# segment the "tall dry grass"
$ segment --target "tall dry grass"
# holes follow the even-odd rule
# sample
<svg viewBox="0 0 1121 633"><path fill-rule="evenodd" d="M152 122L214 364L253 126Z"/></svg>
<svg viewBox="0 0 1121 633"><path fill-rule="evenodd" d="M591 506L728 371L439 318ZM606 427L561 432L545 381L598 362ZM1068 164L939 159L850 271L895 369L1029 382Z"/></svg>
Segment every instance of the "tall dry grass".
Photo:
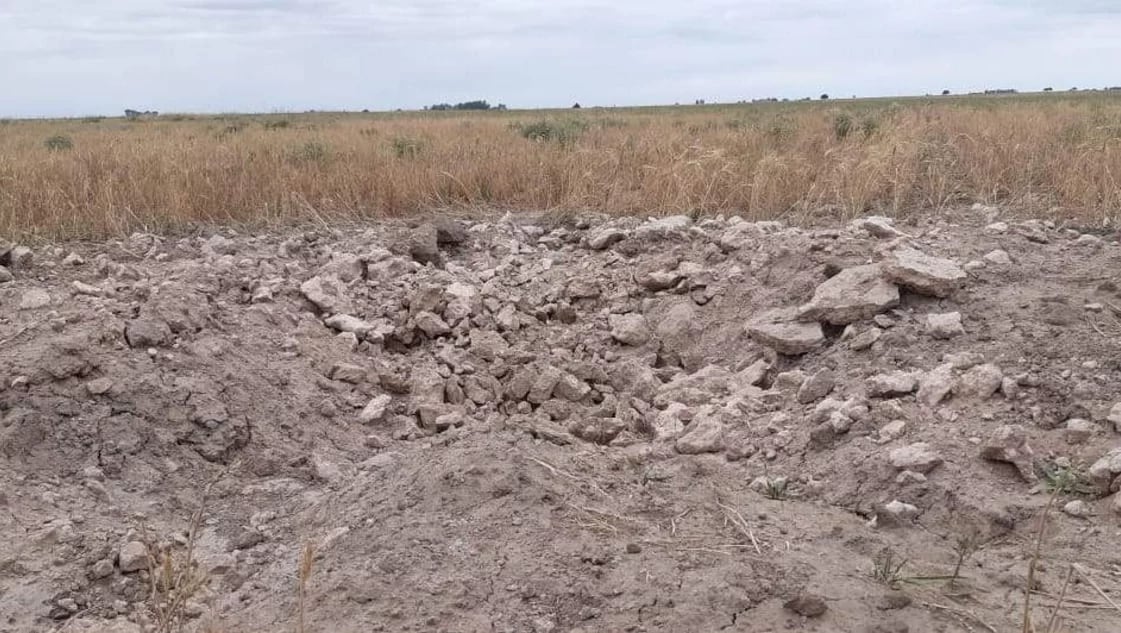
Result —
<svg viewBox="0 0 1121 633"><path fill-rule="evenodd" d="M1035 214L1066 214L1091 222L1112 222L1121 203L1121 97L1053 97L1043 98L881 101L582 111L206 117L173 117L147 121L99 120L0 122L0 235L59 237L118 234L140 229L173 230L200 223L231 222L277 223L302 219L398 216L435 209L479 206L539 210L596 210L614 213L736 212L755 219L816 214L898 213L975 202L998 203Z"/></svg>

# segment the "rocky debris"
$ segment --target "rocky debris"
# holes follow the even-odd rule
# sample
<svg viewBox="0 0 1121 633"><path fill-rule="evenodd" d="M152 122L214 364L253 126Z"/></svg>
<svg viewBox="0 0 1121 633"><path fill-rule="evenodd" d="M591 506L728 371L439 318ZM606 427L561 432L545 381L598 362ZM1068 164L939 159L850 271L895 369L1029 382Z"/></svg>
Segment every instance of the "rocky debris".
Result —
<svg viewBox="0 0 1121 633"><path fill-rule="evenodd" d="M338 278L315 276L301 284L300 290L304 297L321 311L328 314L349 313L353 310L348 294L344 285Z"/></svg>
<svg viewBox="0 0 1121 633"><path fill-rule="evenodd" d="M408 255L421 264L430 264L439 265L441 258L439 247L439 230L430 224L424 224L408 232L406 247Z"/></svg>
<svg viewBox="0 0 1121 633"><path fill-rule="evenodd" d="M139 348L160 347L169 344L172 338L172 331L167 323L159 319L148 317L141 317L127 323L125 327L125 337L130 347Z"/></svg>
<svg viewBox="0 0 1121 633"><path fill-rule="evenodd" d="M71 252L60 262L64 266L80 266L85 264L85 260L79 255L77 253Z"/></svg>
<svg viewBox="0 0 1121 633"><path fill-rule="evenodd" d="M822 597L808 593L803 593L787 601L783 604L784 608L806 618L818 618L825 614L828 608L826 602Z"/></svg>
<svg viewBox="0 0 1121 633"><path fill-rule="evenodd" d="M1107 421L1113 425L1114 431L1121 434L1121 402L1113 405L1107 417Z"/></svg>
<svg viewBox="0 0 1121 633"><path fill-rule="evenodd" d="M823 369L816 372L802 383L798 390L796 398L798 402L805 404L811 403L823 398L832 391L836 383L836 378L834 372L829 369Z"/></svg>
<svg viewBox="0 0 1121 633"><path fill-rule="evenodd" d="M1067 443L1072 444L1083 444L1090 440L1095 430L1095 426L1091 421L1078 418L1073 418L1066 421L1064 432L1064 437Z"/></svg>
<svg viewBox="0 0 1121 633"><path fill-rule="evenodd" d="M1065 514L1077 518L1085 518L1092 515L1092 509L1084 500L1073 500L1065 504L1062 509Z"/></svg>
<svg viewBox="0 0 1121 633"><path fill-rule="evenodd" d="M780 354L795 356L805 354L821 346L826 340L820 324L812 322L808 323L796 320L797 311L790 309L773 309L759 315L746 326L747 334L762 344L770 347Z"/></svg>
<svg viewBox="0 0 1121 633"><path fill-rule="evenodd" d="M905 503L898 500L893 500L885 504L878 505L876 508L876 525L882 527L888 527L904 525L909 523L919 516L920 512L919 508L911 504Z"/></svg>
<svg viewBox="0 0 1121 633"><path fill-rule="evenodd" d="M858 334L855 334L848 338L850 349L854 351L863 351L872 347L883 335L883 331L878 327L871 327Z"/></svg>
<svg viewBox="0 0 1121 633"><path fill-rule="evenodd" d="M866 388L869 396L879 398L891 398L903 396L914 392L919 384L914 372L895 371L887 374L880 374L870 377L866 382Z"/></svg>
<svg viewBox="0 0 1121 633"><path fill-rule="evenodd" d="M86 382L86 389L89 394L95 396L105 395L113 389L114 383L111 378L103 377Z"/></svg>
<svg viewBox="0 0 1121 633"><path fill-rule="evenodd" d="M414 319L417 328L430 338L434 338L447 335L451 332L450 326L441 318L432 312L424 311L416 315Z"/></svg>
<svg viewBox="0 0 1121 633"><path fill-rule="evenodd" d="M99 297L106 294L102 288L75 280L71 285L76 295L83 295L95 297Z"/></svg>
<svg viewBox="0 0 1121 633"><path fill-rule="evenodd" d="M388 408L392 401L392 397L383 394L372 398L359 414L358 418L361 423L366 424L371 424L384 421L388 412Z"/></svg>
<svg viewBox="0 0 1121 633"><path fill-rule="evenodd" d="M19 305L19 310L35 310L47 307L51 304L51 296L47 291L40 289L31 289L24 292L21 297Z"/></svg>
<svg viewBox="0 0 1121 633"><path fill-rule="evenodd" d="M1093 463L1087 471L1089 478L1099 489L1103 495L1121 491L1121 448L1115 448Z"/></svg>
<svg viewBox="0 0 1121 633"><path fill-rule="evenodd" d="M329 376L331 379L352 384L360 384L366 381L368 371L366 369L357 365L346 363L337 363L330 369Z"/></svg>
<svg viewBox="0 0 1121 633"><path fill-rule="evenodd" d="M340 332L347 332L355 334L359 339L367 339L375 330L375 326L359 318L345 314L335 314L324 320L324 324L330 328Z"/></svg>
<svg viewBox="0 0 1121 633"><path fill-rule="evenodd" d="M945 363L926 373L919 379L918 384L917 400L929 407L936 407L948 396L955 386L954 367L951 363Z"/></svg>
<svg viewBox="0 0 1121 633"><path fill-rule="evenodd" d="M906 431L906 420L893 420L880 428L878 434L880 443L888 443L902 436Z"/></svg>
<svg viewBox="0 0 1121 633"><path fill-rule="evenodd" d="M613 244L626 238L627 234L625 231L614 227L608 227L598 231L588 238L587 244L590 249L598 251L608 248Z"/></svg>
<svg viewBox="0 0 1121 633"><path fill-rule="evenodd" d="M843 325L870 318L897 305L900 299L898 290L895 286L884 279L882 267L876 263L844 269L818 286L811 301L799 309L798 317L802 320L815 320L837 325Z"/></svg>
<svg viewBox="0 0 1121 633"><path fill-rule="evenodd" d="M404 223L198 240L139 236L96 252L84 243L85 267L62 266L68 247L44 247L45 264L1 287L0 345L6 362L0 381L0 516L20 517L28 538L0 549L0 592L19 606L12 630L38 630L22 610L41 618L116 613L143 623L144 573L116 573L123 526L113 507L132 508L160 548L182 542L183 514L220 464L232 464L201 530L198 553L214 581L192 609L216 608L236 626L278 627L291 592L269 591L291 575L291 542L335 524L316 574L325 586L351 587L312 604L314 618L353 613L356 627L376 628L385 612L399 629L471 629L480 611L445 581L480 566L498 570L496 600L507 586L530 610L507 609L486 597L486 614L501 629L620 629L635 621L632 601L582 601L581 614L540 609L556 587L526 582L538 565L593 596L640 591L627 574L589 575L584 557L612 566L628 541L645 545L629 559L662 576L676 568L629 527L624 541L549 516L557 500L576 521L617 525L628 517L675 517L698 489L743 512L772 567L756 569L712 556L713 569L664 594L682 608L650 608L654 628L716 630L747 603L793 597L815 578L868 564L866 548L835 548L836 560L797 547L768 557L814 525L848 535L895 527L900 533L869 535L949 560L957 519L971 515L1012 536L977 553L979 569L996 570L1032 532L1017 476L973 451L987 451L1025 471L1066 468L1079 475L1085 459L1101 498L1066 504L1051 528L1097 557L1109 549L1098 539L1121 506L1121 469L1106 452L1121 420L1116 373L1106 332L1121 290L1102 275L1119 252L1111 240L1076 248L1078 234L1041 225L1055 244L1039 245L950 226L944 219L917 221L913 239L876 218L845 227L802 228L717 217L648 226L633 218L544 220L514 215L445 232L434 219L437 249L425 264L413 260ZM861 286L826 307L872 317L799 320L796 305L899 246L908 238L941 246L939 255L967 261L977 287L941 301L904 292L895 310L867 299ZM510 534L526 527L547 527L565 551L535 550ZM829 612L859 631L869 610L840 595ZM424 575L424 543L450 543L439 579ZM410 529L410 540L381 539L373 509ZM978 592L971 608L1003 626L995 592ZM30 288L50 293L40 313L14 310ZM354 560L371 560L392 583L370 585ZM781 629L794 614L759 610L759 628ZM703 517L694 511L670 522L692 539ZM497 559L479 536L494 533L511 546ZM1016 420L1031 432L1031 449L1016 434L993 431ZM1002 244L1016 255L1003 264L978 257ZM913 628L936 628L926 609L911 609ZM457 517L486 520L486 530L464 529ZM786 503L766 500L782 483L791 491ZM893 285L883 270L868 287ZM712 594L719 604L698 604L696 596ZM711 593L719 580L736 590Z"/></svg>
<svg viewBox="0 0 1121 633"><path fill-rule="evenodd" d="M880 216L870 216L856 221L854 223L874 237L882 239L886 239L904 237L911 237L895 228L891 218Z"/></svg>
<svg viewBox="0 0 1121 633"><path fill-rule="evenodd" d="M638 226L634 231L635 237L640 239L663 238L667 237L683 232L692 224L692 220L689 216L683 215L675 215L656 219L649 220Z"/></svg>
<svg viewBox="0 0 1121 633"><path fill-rule="evenodd" d="M986 400L1002 387L1003 373L1000 368L993 364L982 364L971 368L962 375L954 384L953 393L955 397L967 400Z"/></svg>
<svg viewBox="0 0 1121 633"><path fill-rule="evenodd" d="M1003 250L998 249L990 252L983 256L984 261L989 264L1001 266L1008 266L1012 264L1012 260L1007 252Z"/></svg>
<svg viewBox="0 0 1121 633"><path fill-rule="evenodd" d="M960 311L940 314L928 314L926 322L926 330L929 335L936 339L947 340L964 333Z"/></svg>
<svg viewBox="0 0 1121 633"><path fill-rule="evenodd" d="M119 550L117 559L119 568L122 573L129 573L149 569L149 554L147 545L139 541L130 541L123 545Z"/></svg>
<svg viewBox="0 0 1121 633"><path fill-rule="evenodd" d="M937 297L948 297L967 278L966 273L952 260L930 256L914 248L898 248L883 262L883 272L887 279L917 293Z"/></svg>
<svg viewBox="0 0 1121 633"><path fill-rule="evenodd" d="M651 332L647 326L645 317L640 314L633 314L610 315L609 320L612 338L622 344L632 346L642 346L651 338Z"/></svg>
<svg viewBox="0 0 1121 633"><path fill-rule="evenodd" d="M7 267L0 265L0 283L6 283L10 282L14 280L14 276Z"/></svg>
<svg viewBox="0 0 1121 633"><path fill-rule="evenodd" d="M679 437L675 445L677 452L684 454L697 454L719 452L724 449L724 426L719 416L710 405L699 409L683 435Z"/></svg>
<svg viewBox="0 0 1121 633"><path fill-rule="evenodd" d="M929 473L943 463L943 459L934 450L929 444L920 442L893 449L889 454L890 463L898 470L907 470L925 474Z"/></svg>
<svg viewBox="0 0 1121 633"><path fill-rule="evenodd" d="M1037 478L1034 470L1033 459L1034 454L1027 442L1027 431L1022 425L1005 425L996 429L981 448L981 457L987 460L1012 464L1025 481L1034 482Z"/></svg>
<svg viewBox="0 0 1121 633"><path fill-rule="evenodd" d="M468 242L470 238L469 232L466 226L461 222L449 217L440 217L433 221L436 232L437 245L453 247L462 245Z"/></svg>

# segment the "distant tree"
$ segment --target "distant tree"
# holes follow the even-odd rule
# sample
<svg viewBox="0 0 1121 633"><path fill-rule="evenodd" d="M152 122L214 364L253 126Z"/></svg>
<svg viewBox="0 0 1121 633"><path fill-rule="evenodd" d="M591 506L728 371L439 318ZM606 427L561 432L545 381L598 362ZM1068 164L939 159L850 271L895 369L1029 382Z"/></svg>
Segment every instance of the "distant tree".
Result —
<svg viewBox="0 0 1121 633"><path fill-rule="evenodd" d="M581 107L581 106L577 101L572 107L572 109L580 109Z"/></svg>
<svg viewBox="0 0 1121 633"><path fill-rule="evenodd" d="M829 99L829 95L825 93L823 93L820 97L821 100L827 100Z"/></svg>
<svg viewBox="0 0 1121 633"><path fill-rule="evenodd" d="M496 107L495 109L502 111L504 111L508 109L506 105L506 104L499 103Z"/></svg>
<svg viewBox="0 0 1121 633"><path fill-rule="evenodd" d="M1046 87L1042 89L1045 92L1052 92L1054 88L1050 87Z"/></svg>
<svg viewBox="0 0 1121 633"><path fill-rule="evenodd" d="M948 89L944 89L941 94L944 96L950 95L951 93L952 92Z"/></svg>
<svg viewBox="0 0 1121 633"><path fill-rule="evenodd" d="M695 100L695 105L705 105L705 100L703 99L699 99Z"/></svg>

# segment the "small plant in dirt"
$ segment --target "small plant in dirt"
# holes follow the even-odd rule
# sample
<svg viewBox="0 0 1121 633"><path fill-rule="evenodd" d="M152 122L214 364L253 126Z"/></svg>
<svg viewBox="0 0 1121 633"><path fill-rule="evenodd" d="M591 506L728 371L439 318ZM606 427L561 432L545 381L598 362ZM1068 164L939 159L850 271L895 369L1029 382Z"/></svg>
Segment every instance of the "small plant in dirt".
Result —
<svg viewBox="0 0 1121 633"><path fill-rule="evenodd" d="M955 537L953 549L956 555L955 567L948 582L949 587L953 588L960 578L962 569L964 565L978 550L983 543L981 532L973 526L971 526L959 534Z"/></svg>
<svg viewBox="0 0 1121 633"><path fill-rule="evenodd" d="M1046 492L1062 495L1071 495L1086 496L1093 495L1096 490L1082 469L1072 464L1050 462L1041 466L1041 480L1043 487Z"/></svg>
<svg viewBox="0 0 1121 633"><path fill-rule="evenodd" d="M418 157L421 153L423 148L422 142L418 139L407 137L397 137L392 140L392 147L396 157L402 159L409 159Z"/></svg>
<svg viewBox="0 0 1121 633"><path fill-rule="evenodd" d="M763 493L767 498L774 500L782 501L787 499L789 495L789 481L784 477L778 477L774 478L768 477L764 486Z"/></svg>
<svg viewBox="0 0 1121 633"><path fill-rule="evenodd" d="M70 137L62 135L57 135L47 138L44 144L47 150L52 151L62 151L71 150L73 147L73 142Z"/></svg>
<svg viewBox="0 0 1121 633"><path fill-rule="evenodd" d="M891 547L885 547L873 557L873 565L872 578L879 583L894 588L903 580L902 572L908 560L899 556Z"/></svg>

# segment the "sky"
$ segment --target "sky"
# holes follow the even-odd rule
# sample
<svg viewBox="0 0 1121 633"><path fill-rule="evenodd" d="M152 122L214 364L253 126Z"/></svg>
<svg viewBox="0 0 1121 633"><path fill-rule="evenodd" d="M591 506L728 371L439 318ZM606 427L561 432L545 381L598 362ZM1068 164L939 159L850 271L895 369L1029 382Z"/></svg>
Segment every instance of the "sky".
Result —
<svg viewBox="0 0 1121 633"><path fill-rule="evenodd" d="M168 112L276 112L314 110L417 109L427 104L482 99L514 108L630 105L735 101L769 97L874 96L959 92L1008 87L1023 90L1082 88L1121 84L1121 3L1113 0L519 0L324 0L0 0L0 117L115 115L127 108Z"/></svg>

